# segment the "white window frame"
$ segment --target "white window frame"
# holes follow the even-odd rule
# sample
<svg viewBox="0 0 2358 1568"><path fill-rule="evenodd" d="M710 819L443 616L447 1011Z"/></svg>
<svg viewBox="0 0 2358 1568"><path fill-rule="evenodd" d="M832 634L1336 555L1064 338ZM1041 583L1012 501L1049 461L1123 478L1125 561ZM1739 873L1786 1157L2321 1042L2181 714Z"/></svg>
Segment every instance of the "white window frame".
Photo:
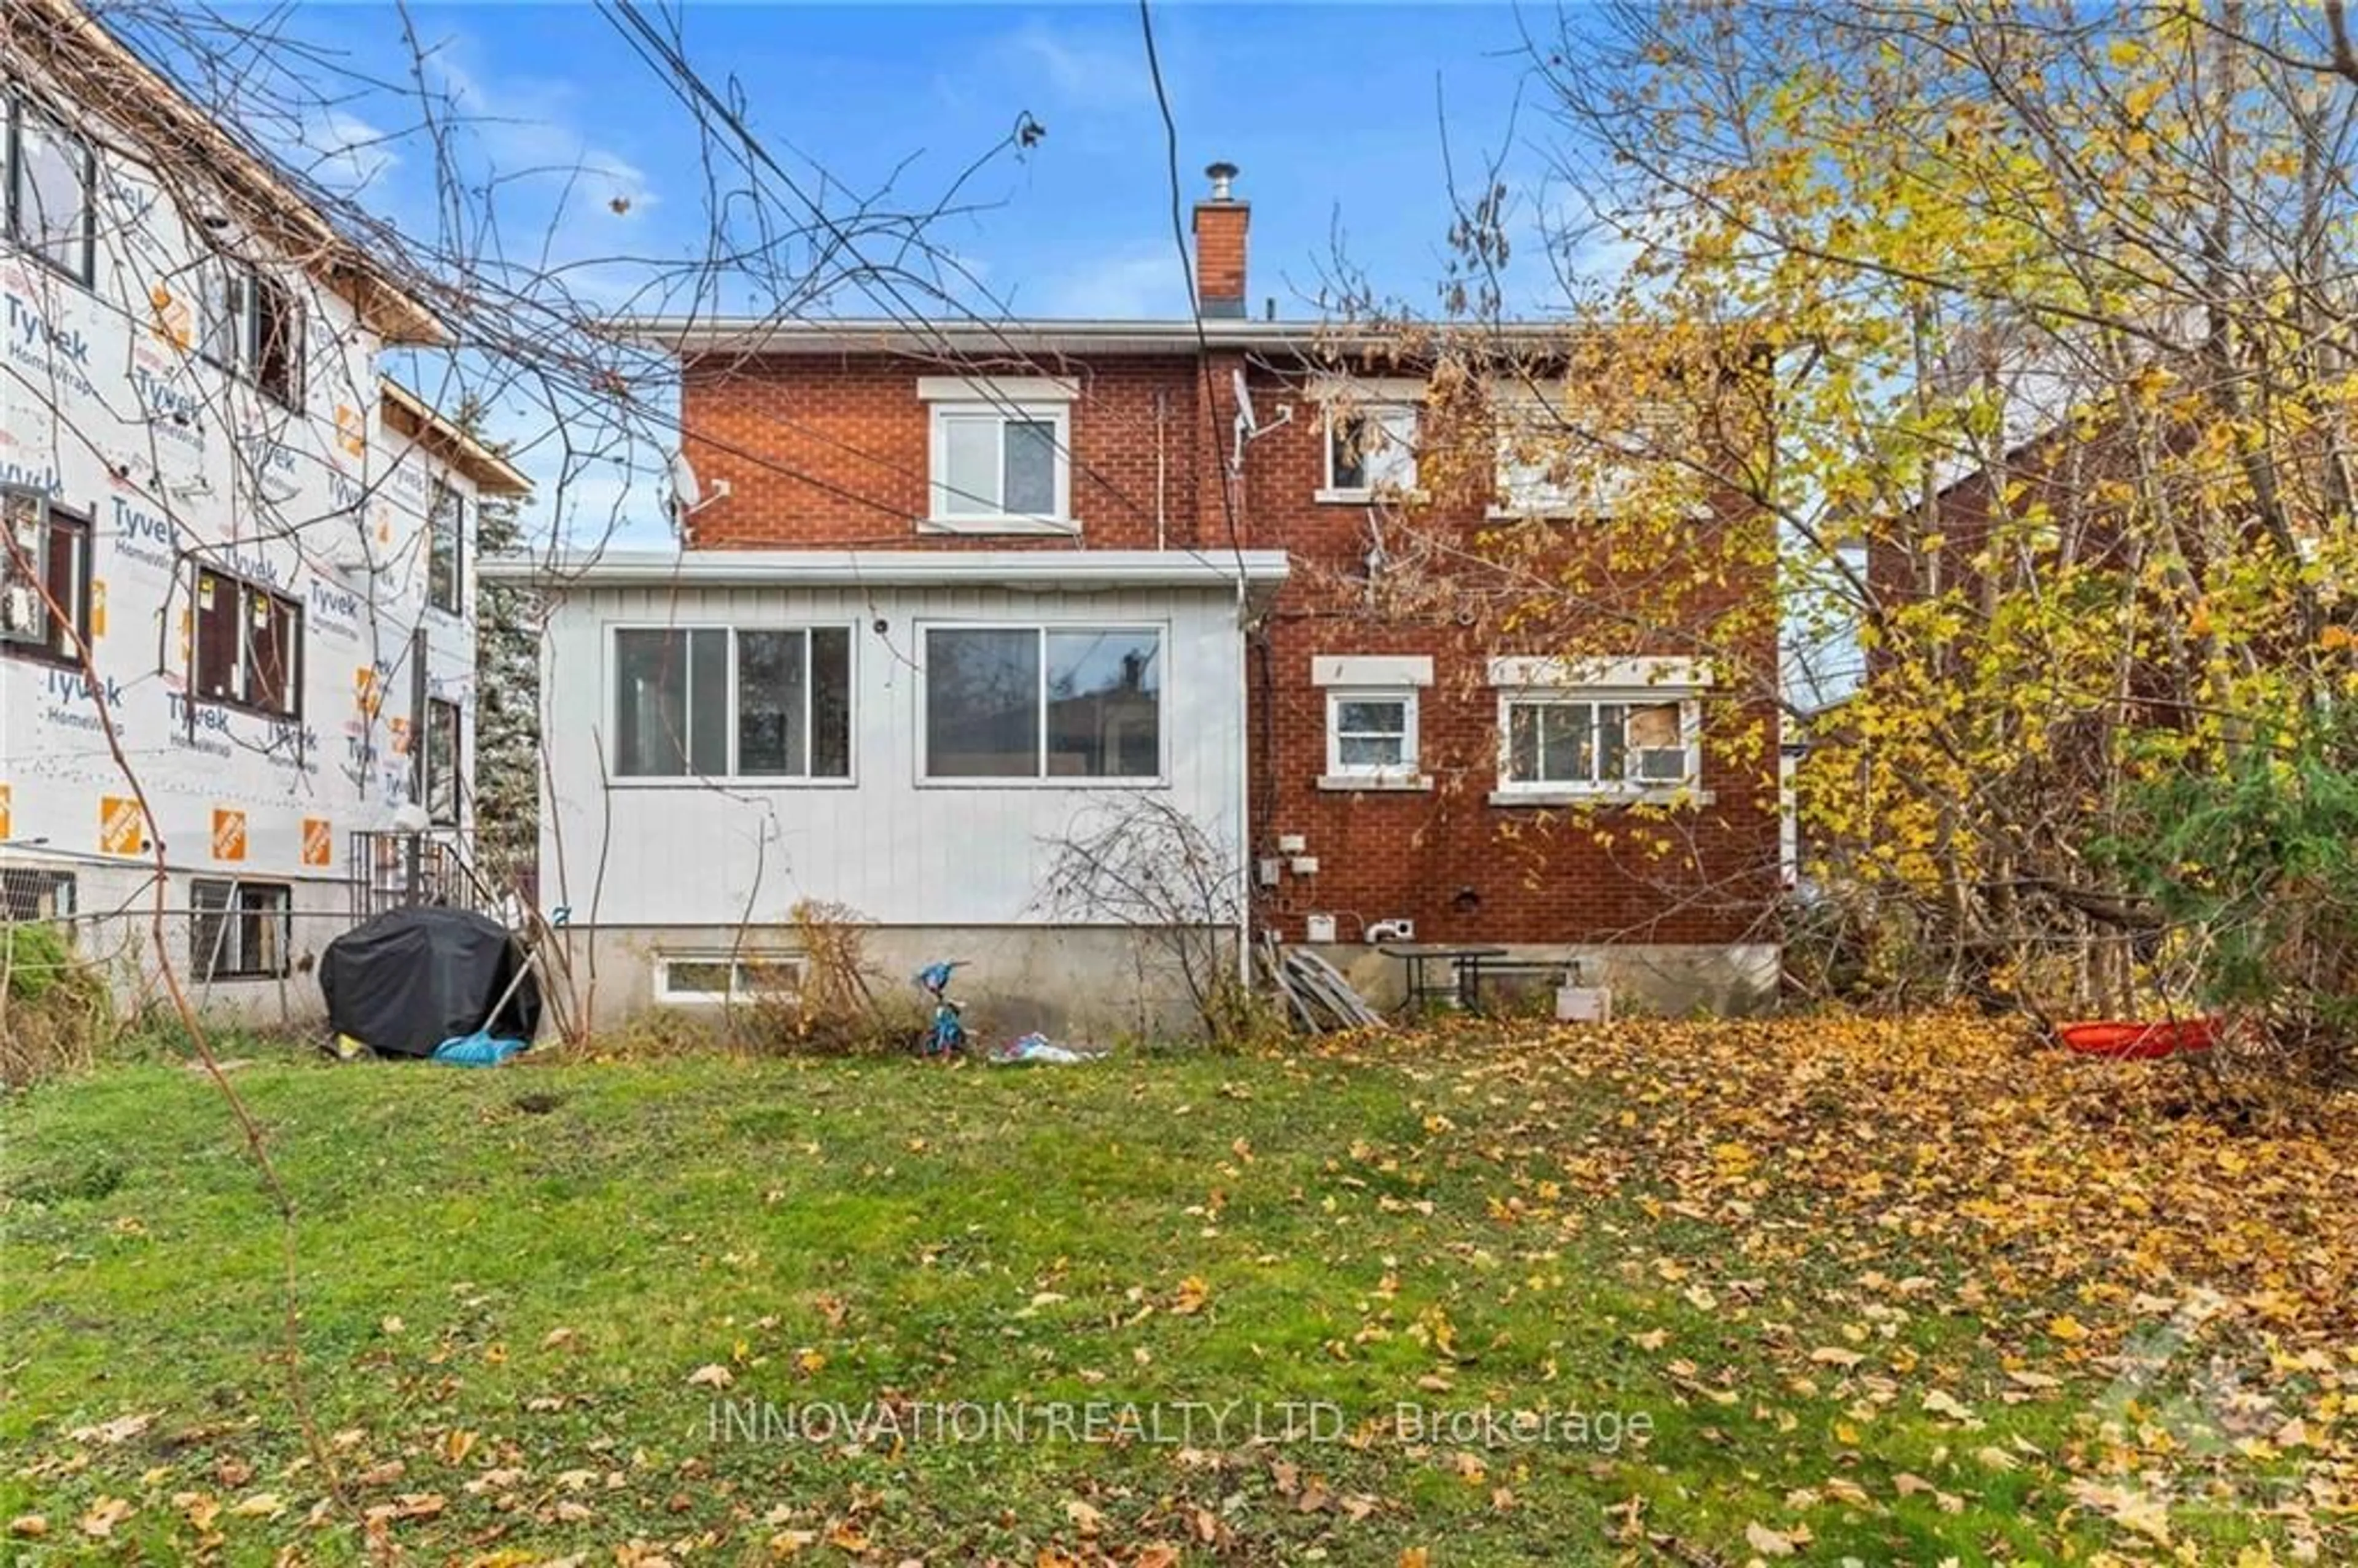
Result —
<svg viewBox="0 0 2358 1568"><path fill-rule="evenodd" d="M1569 395L1563 386L1539 387L1513 382L1492 389L1491 410L1496 447L1493 475L1494 502L1487 510L1490 519L1531 521L1608 521L1623 514L1639 485L1639 469L1651 459L1628 455L1675 427L1676 412L1659 403L1643 404L1635 412L1634 427L1617 433L1583 434L1566 410ZM1510 470L1528 470L1531 465L1510 462L1510 449L1536 426L1560 429L1563 441L1595 449L1579 455L1579 471L1567 482L1543 481L1527 494L1518 495L1509 482ZM1714 508L1700 496L1683 508L1688 517L1699 519L1710 516Z"/></svg>
<svg viewBox="0 0 2358 1568"><path fill-rule="evenodd" d="M1702 700L1700 691L1691 687L1563 685L1504 687L1498 692L1497 786L1490 798L1493 805L1655 804L1708 804L1713 797L1702 788ZM1625 745L1624 777L1617 780L1520 780L1512 777L1512 714L1516 708L1573 705L1676 706L1686 769L1677 782L1646 780L1636 773L1639 749Z"/></svg>
<svg viewBox="0 0 2358 1568"><path fill-rule="evenodd" d="M724 785L733 790L845 788L857 786L860 762L860 638L855 624L826 620L774 622L701 620L664 622L621 621L603 622L600 629L604 670L601 687L600 723L611 731L602 739L609 787L624 789L698 789ZM726 745L730 773L705 773L690 769L679 774L625 773L620 769L621 737L617 706L620 696L619 633L626 632L695 633L727 632L728 697L725 706ZM739 633L804 633L806 719L816 715L816 691L809 680L809 633L841 630L847 637L846 697L848 707L847 772L843 776L810 774L807 744L804 774L739 773Z"/></svg>
<svg viewBox="0 0 2358 1568"><path fill-rule="evenodd" d="M982 535L1077 535L1082 525L1072 514L1072 405L1077 395L1077 384L1067 378L932 376L919 378L919 395L929 409L928 515L917 523L921 532ZM1033 514L957 510L959 500L972 501L948 482L949 432L959 423L995 423L1000 428L1001 487L998 501L1004 506L1006 426L1011 423L1040 423L1051 426L1055 502L1049 513Z"/></svg>
<svg viewBox="0 0 2358 1568"><path fill-rule="evenodd" d="M651 979L653 999L659 1006L724 1007L799 999L807 971L807 957L798 951L725 950L668 951L655 955ZM672 970L675 965L728 965L729 983L725 992L676 989L672 983ZM748 968L784 968L793 977L786 986L767 989L748 982Z"/></svg>
<svg viewBox="0 0 2358 1568"><path fill-rule="evenodd" d="M1141 789L1168 788L1171 782L1173 687L1171 625L1166 622L1114 618L1069 622L1030 620L982 621L964 620L922 621L915 625L917 655L921 665L926 660L931 633L968 631L1033 632L1041 637L1036 762L1041 771L1033 775L933 775L930 754L930 682L925 672L917 676L915 784L923 788L965 789L980 788ZM1046 773L1047 682L1046 636L1056 633L1150 633L1157 639L1157 657L1163 666L1157 712L1157 769L1153 775L1105 776Z"/></svg>
<svg viewBox="0 0 2358 1568"><path fill-rule="evenodd" d="M1322 503L1366 504L1379 499L1412 499L1422 495L1417 475L1422 403L1396 396L1360 398L1338 397L1326 403L1323 414L1321 486L1314 499ZM1337 484L1335 466L1336 425L1340 418L1353 418L1382 424L1390 438L1404 448L1405 481L1350 486ZM1405 431L1393 428L1404 422Z"/></svg>
<svg viewBox="0 0 2358 1568"><path fill-rule="evenodd" d="M1325 727L1326 742L1325 771L1319 782L1325 789L1418 789L1429 787L1431 779L1421 771L1420 701L1417 687L1416 686L1327 687ZM1347 763L1342 758L1341 707L1348 702L1400 702L1403 710L1402 756L1400 762L1388 764Z"/></svg>

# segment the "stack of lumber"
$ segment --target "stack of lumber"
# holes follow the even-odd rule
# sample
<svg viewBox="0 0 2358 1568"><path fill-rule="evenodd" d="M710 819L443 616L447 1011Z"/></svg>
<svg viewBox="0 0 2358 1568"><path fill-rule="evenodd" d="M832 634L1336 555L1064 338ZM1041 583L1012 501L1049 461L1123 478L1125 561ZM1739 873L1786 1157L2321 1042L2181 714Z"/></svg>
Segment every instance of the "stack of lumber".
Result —
<svg viewBox="0 0 2358 1568"><path fill-rule="evenodd" d="M1273 988L1284 1000L1290 1019L1313 1033L1382 1027L1385 1021L1353 989L1331 963L1306 948L1281 946L1272 941L1265 944L1261 955L1263 969Z"/></svg>

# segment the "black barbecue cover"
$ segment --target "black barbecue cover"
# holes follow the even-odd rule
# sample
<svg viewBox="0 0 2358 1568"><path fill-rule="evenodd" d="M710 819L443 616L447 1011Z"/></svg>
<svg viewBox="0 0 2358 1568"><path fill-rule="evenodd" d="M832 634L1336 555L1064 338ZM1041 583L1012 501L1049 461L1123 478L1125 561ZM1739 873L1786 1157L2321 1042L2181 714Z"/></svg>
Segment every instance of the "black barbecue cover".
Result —
<svg viewBox="0 0 2358 1568"><path fill-rule="evenodd" d="M479 914L449 908L421 906L389 911L332 940L322 957L319 973L332 1027L384 1054L424 1057L447 1040L477 1032L525 960L524 951L501 924ZM503 1005L489 1032L495 1037L532 1041L539 1021L541 1000L535 978L527 974Z"/></svg>

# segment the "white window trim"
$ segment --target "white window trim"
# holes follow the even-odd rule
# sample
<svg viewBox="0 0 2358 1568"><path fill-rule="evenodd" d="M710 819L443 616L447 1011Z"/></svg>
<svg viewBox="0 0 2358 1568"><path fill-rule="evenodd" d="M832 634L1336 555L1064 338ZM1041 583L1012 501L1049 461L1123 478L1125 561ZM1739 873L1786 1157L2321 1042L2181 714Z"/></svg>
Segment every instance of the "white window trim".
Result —
<svg viewBox="0 0 2358 1568"><path fill-rule="evenodd" d="M1377 686L1326 686L1325 721L1325 770L1317 782L1322 791L1421 791L1432 788L1433 780L1422 771L1419 687L1409 683ZM1403 705L1403 762L1390 765L1344 762L1341 757L1340 708L1345 702L1398 701Z"/></svg>
<svg viewBox="0 0 2358 1568"><path fill-rule="evenodd" d="M1427 495L1417 478L1418 456L1417 443L1422 435L1422 406L1421 400L1390 396L1346 396L1339 394L1323 406L1321 423L1321 484L1313 496L1316 503L1366 505L1379 500L1422 501ZM1406 487L1382 486L1340 486L1335 481L1335 421L1338 414L1379 419L1390 414L1407 414L1412 428L1408 456L1410 481Z"/></svg>
<svg viewBox="0 0 2358 1568"><path fill-rule="evenodd" d="M976 379L954 377L924 377L919 382L921 399L928 405L929 419L928 515L918 521L919 532L962 535L1079 535L1082 526L1071 514L1071 405L1076 394L1071 381L1050 378ZM953 419L991 417L1002 424L1001 452L1004 484L1004 425L1009 422L1042 422L1053 427L1055 505L1050 514L959 514L948 509L951 488L947 481L948 429Z"/></svg>
<svg viewBox="0 0 2358 1568"><path fill-rule="evenodd" d="M1053 620L942 620L916 622L914 630L917 658L923 664L933 631L1032 631L1043 636L1039 697L1043 773L1030 776L933 776L930 773L930 685L922 669L916 680L915 787L925 789L1158 789L1171 787L1172 731L1169 720L1173 708L1172 632L1170 622L1145 620L1087 618L1067 622ZM1044 636L1055 632L1151 633L1157 637L1163 683L1159 689L1157 773L1152 776L1048 775L1044 772L1047 668Z"/></svg>
<svg viewBox="0 0 2358 1568"><path fill-rule="evenodd" d="M1710 805L1715 797L1703 787L1702 695L1691 687L1585 686L1519 686L1500 690L1498 697L1496 786L1488 800L1495 806L1651 805ZM1675 784L1634 779L1588 782L1511 779L1511 709L1515 705L1550 703L1620 704L1631 706L1678 705L1682 744L1687 758L1687 774Z"/></svg>
<svg viewBox="0 0 2358 1568"><path fill-rule="evenodd" d="M602 665L600 725L607 787L617 790L728 788L734 791L855 788L859 781L860 708L859 627L838 621L767 622L737 620L684 620L665 622L612 620L600 624ZM619 727L616 722L619 676L618 633L632 631L679 632L729 631L730 699L727 704L728 753L732 769L738 757L737 633L839 631L847 631L847 697L850 706L846 776L684 773L677 775L624 774L618 769Z"/></svg>
<svg viewBox="0 0 2358 1568"><path fill-rule="evenodd" d="M806 971L806 956L799 952L739 949L664 951L655 955L651 978L653 999L659 1006L720 1007L798 999ZM671 984L671 968L677 964L729 964L730 984L726 993L675 989ZM790 988L765 989L741 984L748 965L789 968L793 977Z"/></svg>
<svg viewBox="0 0 2358 1568"><path fill-rule="evenodd" d="M1645 404L1637 412L1636 429L1594 437L1596 451L1588 456L1593 470L1566 488L1550 485L1545 494L1519 501L1508 492L1507 477L1509 448L1522 425L1541 419L1566 427L1570 439L1585 438L1572 432L1566 407L1571 394L1562 383L1535 387L1518 381L1494 384L1490 398L1496 447L1492 484L1498 498L1485 511L1492 521L1555 522L1611 521L1624 514L1638 482L1633 469L1652 460L1626 453L1650 439L1649 428L1657 433L1675 421L1676 414L1659 402ZM1683 511L1689 520L1709 519L1716 511L1707 496L1698 496ZM1625 460L1615 463L1606 449L1616 449Z"/></svg>

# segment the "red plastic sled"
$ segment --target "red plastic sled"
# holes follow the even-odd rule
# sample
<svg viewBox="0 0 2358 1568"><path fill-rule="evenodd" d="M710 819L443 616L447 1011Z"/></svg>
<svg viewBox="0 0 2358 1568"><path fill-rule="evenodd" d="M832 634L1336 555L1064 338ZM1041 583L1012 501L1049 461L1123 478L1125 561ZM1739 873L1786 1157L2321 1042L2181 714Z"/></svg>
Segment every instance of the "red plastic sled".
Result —
<svg viewBox="0 0 2358 1568"><path fill-rule="evenodd" d="M2154 1022L2109 1021L2075 1022L2059 1026L2058 1034L2064 1045L2074 1052L2118 1060L2149 1060L2209 1050L2218 1044L2223 1024L2217 1018L2196 1018Z"/></svg>

